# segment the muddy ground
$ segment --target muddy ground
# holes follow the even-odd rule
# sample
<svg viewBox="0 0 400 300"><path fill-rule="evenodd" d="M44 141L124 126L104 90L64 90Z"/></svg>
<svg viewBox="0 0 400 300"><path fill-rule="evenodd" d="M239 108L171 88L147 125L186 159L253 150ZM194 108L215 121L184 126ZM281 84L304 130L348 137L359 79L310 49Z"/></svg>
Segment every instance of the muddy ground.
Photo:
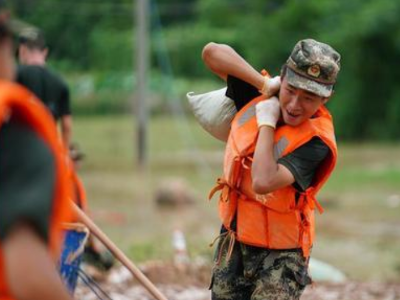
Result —
<svg viewBox="0 0 400 300"><path fill-rule="evenodd" d="M178 266L171 263L151 262L139 267L145 274L169 300L210 300L210 293L208 289L210 274L210 266L201 262L195 263L188 266ZM313 286L308 286L301 299L304 300L400 300L400 278L398 282L356 282L351 280L341 283L316 282ZM112 270L107 276L99 275L89 269L84 270L86 273L90 273L97 278L101 289L105 291L107 295L101 295L97 296L88 286L80 281L75 294L75 299L90 300L100 299L127 300L147 300L154 299L137 281L132 279L131 275L123 267Z"/></svg>

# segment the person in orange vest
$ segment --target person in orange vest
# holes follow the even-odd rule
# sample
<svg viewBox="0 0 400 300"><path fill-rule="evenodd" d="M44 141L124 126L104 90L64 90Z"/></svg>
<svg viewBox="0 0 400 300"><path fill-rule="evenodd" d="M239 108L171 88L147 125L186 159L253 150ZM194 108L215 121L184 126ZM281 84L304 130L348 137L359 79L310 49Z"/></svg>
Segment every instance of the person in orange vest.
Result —
<svg viewBox="0 0 400 300"><path fill-rule="evenodd" d="M78 175L78 171L80 168L80 164L85 155L81 151L76 143L74 143L69 146L69 157L71 161L73 172L71 172L74 196L73 199L74 201L81 210L87 214L88 214L88 205L86 193L84 186L82 181Z"/></svg>
<svg viewBox="0 0 400 300"><path fill-rule="evenodd" d="M45 107L27 90L21 86L12 82L15 77L13 38L13 29L6 10L4 1L0 1L0 300L72 300L57 271L56 262L58 258L62 236L61 222L69 220L71 215L69 202L71 193L64 150L58 138L55 123Z"/></svg>
<svg viewBox="0 0 400 300"><path fill-rule="evenodd" d="M115 260L111 253L101 245L97 239L91 234L90 234L86 244L83 257L83 261L87 264L92 266L97 270L92 270L98 274L105 273L111 269L115 263ZM74 197L74 201L82 211L89 215L89 211L88 202L84 185L83 184L77 173L80 167L81 162L85 156L83 152L80 149L78 145L74 143L70 145L69 150L69 155L72 161L73 165L74 172L72 172L72 178ZM79 220L77 219L74 221L79 222Z"/></svg>
<svg viewBox="0 0 400 300"><path fill-rule="evenodd" d="M310 39L298 41L281 71L280 77L272 77L265 71L259 73L228 45L209 43L203 49L202 57L208 68L227 82L226 96L234 100L237 112L232 122L225 153L223 174L210 194L210 199L216 191L220 191L219 214L223 224L216 252L211 285L212 299L289 299L294 300L299 299L306 286L312 282L308 272L309 255L314 241L314 212L316 208L322 213L322 208L315 197L332 172L337 158L337 150L332 119L325 105L332 95L340 67L340 54L329 45Z"/></svg>

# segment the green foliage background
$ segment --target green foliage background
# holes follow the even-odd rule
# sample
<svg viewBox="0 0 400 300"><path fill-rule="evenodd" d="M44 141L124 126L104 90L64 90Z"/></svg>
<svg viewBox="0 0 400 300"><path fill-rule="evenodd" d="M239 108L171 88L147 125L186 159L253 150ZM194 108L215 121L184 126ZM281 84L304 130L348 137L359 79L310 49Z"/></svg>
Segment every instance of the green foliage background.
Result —
<svg viewBox="0 0 400 300"><path fill-rule="evenodd" d="M184 93L190 90L209 89L224 85L204 67L200 57L202 46L211 41L230 44L252 64L258 69L266 68L273 73L278 73L294 45L300 39L311 37L330 44L342 54L342 68L335 96L329 104L336 121L338 138L344 140L389 140L400 138L400 86L397 82L400 75L400 2L391 0L248 0L151 0L151 62L152 68L150 85L151 91L151 106L154 112L165 112L172 100L184 106ZM51 65L67 74L74 93L74 109L77 114L121 113L130 109L131 94L134 90L135 76L132 72L135 42L134 21L134 0L85 0L81 1L65 0L12 0L13 12L21 19L41 27L45 31L51 50Z"/></svg>

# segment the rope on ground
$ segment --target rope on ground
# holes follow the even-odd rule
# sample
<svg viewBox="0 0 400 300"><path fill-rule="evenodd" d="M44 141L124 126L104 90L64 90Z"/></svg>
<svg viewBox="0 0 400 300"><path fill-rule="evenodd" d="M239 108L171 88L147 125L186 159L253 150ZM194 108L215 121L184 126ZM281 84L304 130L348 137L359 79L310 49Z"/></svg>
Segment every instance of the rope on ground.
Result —
<svg viewBox="0 0 400 300"><path fill-rule="evenodd" d="M96 281L92 279L89 275L85 273L82 269L78 268L78 276L86 286L88 286L91 291L96 295L99 300L113 300L97 283Z"/></svg>

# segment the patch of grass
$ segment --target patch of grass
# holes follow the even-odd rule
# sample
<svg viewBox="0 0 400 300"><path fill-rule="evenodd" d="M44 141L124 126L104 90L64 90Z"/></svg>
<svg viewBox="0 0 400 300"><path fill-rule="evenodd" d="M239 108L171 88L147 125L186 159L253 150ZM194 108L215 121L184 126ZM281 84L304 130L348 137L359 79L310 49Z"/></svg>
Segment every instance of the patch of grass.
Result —
<svg viewBox="0 0 400 300"><path fill-rule="evenodd" d="M143 262L149 260L169 260L172 256L172 251L167 245L163 245L159 243L149 242L144 242L142 243L138 243L132 244L130 248L127 251L127 255L132 258L136 262Z"/></svg>

